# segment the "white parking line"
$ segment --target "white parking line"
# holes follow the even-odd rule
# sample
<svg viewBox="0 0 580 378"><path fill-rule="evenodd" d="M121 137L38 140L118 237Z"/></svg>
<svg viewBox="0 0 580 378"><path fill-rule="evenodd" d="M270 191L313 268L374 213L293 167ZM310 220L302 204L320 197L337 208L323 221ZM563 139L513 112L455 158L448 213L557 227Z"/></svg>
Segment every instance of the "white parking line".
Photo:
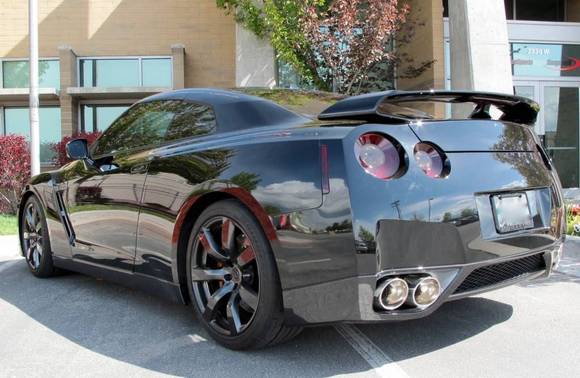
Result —
<svg viewBox="0 0 580 378"><path fill-rule="evenodd" d="M355 326L351 325L338 325L334 327L337 331L353 348L373 369L374 372L380 377L387 377L391 378L395 377L408 378L408 375L388 356L375 344Z"/></svg>

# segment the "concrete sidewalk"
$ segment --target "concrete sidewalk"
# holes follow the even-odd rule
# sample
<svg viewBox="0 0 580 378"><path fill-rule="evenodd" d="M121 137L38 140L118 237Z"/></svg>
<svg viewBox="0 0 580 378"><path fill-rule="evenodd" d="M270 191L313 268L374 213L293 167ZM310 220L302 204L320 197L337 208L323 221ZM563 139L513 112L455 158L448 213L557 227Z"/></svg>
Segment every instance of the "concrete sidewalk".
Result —
<svg viewBox="0 0 580 378"><path fill-rule="evenodd" d="M18 235L9 235L7 236L0 236L0 261L10 260L21 257L20 252L18 245Z"/></svg>

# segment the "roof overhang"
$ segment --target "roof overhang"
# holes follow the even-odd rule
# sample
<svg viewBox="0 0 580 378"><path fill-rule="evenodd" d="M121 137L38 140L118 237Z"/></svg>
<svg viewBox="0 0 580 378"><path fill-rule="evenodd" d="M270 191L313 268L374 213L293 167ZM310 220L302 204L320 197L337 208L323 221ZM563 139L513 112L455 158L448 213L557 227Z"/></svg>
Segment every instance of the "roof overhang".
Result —
<svg viewBox="0 0 580 378"><path fill-rule="evenodd" d="M0 102L13 102L28 101L29 97L29 88L0 88ZM52 88L39 88L39 98L41 101L48 100L59 100L59 90Z"/></svg>
<svg viewBox="0 0 580 378"><path fill-rule="evenodd" d="M115 99L140 99L159 93L171 90L171 88L163 87L71 87L67 88L67 94L74 98L86 100Z"/></svg>

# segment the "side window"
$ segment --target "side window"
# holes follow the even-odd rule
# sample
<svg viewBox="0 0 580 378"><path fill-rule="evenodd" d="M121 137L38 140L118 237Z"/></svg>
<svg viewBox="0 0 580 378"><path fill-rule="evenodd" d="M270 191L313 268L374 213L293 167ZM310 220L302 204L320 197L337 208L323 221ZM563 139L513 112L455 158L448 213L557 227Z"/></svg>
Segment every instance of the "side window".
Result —
<svg viewBox="0 0 580 378"><path fill-rule="evenodd" d="M158 144L163 142L166 134L174 116L172 109L175 107L176 101L154 101L139 104L131 108L113 123L98 140L94 147L92 153L96 156L106 155L143 146Z"/></svg>
<svg viewBox="0 0 580 378"><path fill-rule="evenodd" d="M175 104L173 121L167 131L165 138L168 141L204 135L214 132L216 128L216 119L214 111L209 107L205 105L182 101Z"/></svg>

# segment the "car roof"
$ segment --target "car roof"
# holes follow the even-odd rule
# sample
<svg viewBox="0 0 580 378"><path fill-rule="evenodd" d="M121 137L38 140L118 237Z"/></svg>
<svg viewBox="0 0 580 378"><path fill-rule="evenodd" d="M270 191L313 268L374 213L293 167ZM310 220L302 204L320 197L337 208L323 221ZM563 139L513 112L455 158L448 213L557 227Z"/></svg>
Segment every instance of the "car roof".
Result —
<svg viewBox="0 0 580 378"><path fill-rule="evenodd" d="M211 88L190 88L186 89L174 90L147 97L144 101L169 100L179 99L198 102L207 104L213 106L229 104L241 102L258 101L266 101L264 99L239 92L221 89Z"/></svg>
<svg viewBox="0 0 580 378"><path fill-rule="evenodd" d="M210 106L214 109L218 124L218 132L223 132L241 130L259 127L279 125L296 125L311 121L269 100L235 91L229 90L209 88L190 88L165 92L151 96L140 102L171 100L181 100L194 102Z"/></svg>

